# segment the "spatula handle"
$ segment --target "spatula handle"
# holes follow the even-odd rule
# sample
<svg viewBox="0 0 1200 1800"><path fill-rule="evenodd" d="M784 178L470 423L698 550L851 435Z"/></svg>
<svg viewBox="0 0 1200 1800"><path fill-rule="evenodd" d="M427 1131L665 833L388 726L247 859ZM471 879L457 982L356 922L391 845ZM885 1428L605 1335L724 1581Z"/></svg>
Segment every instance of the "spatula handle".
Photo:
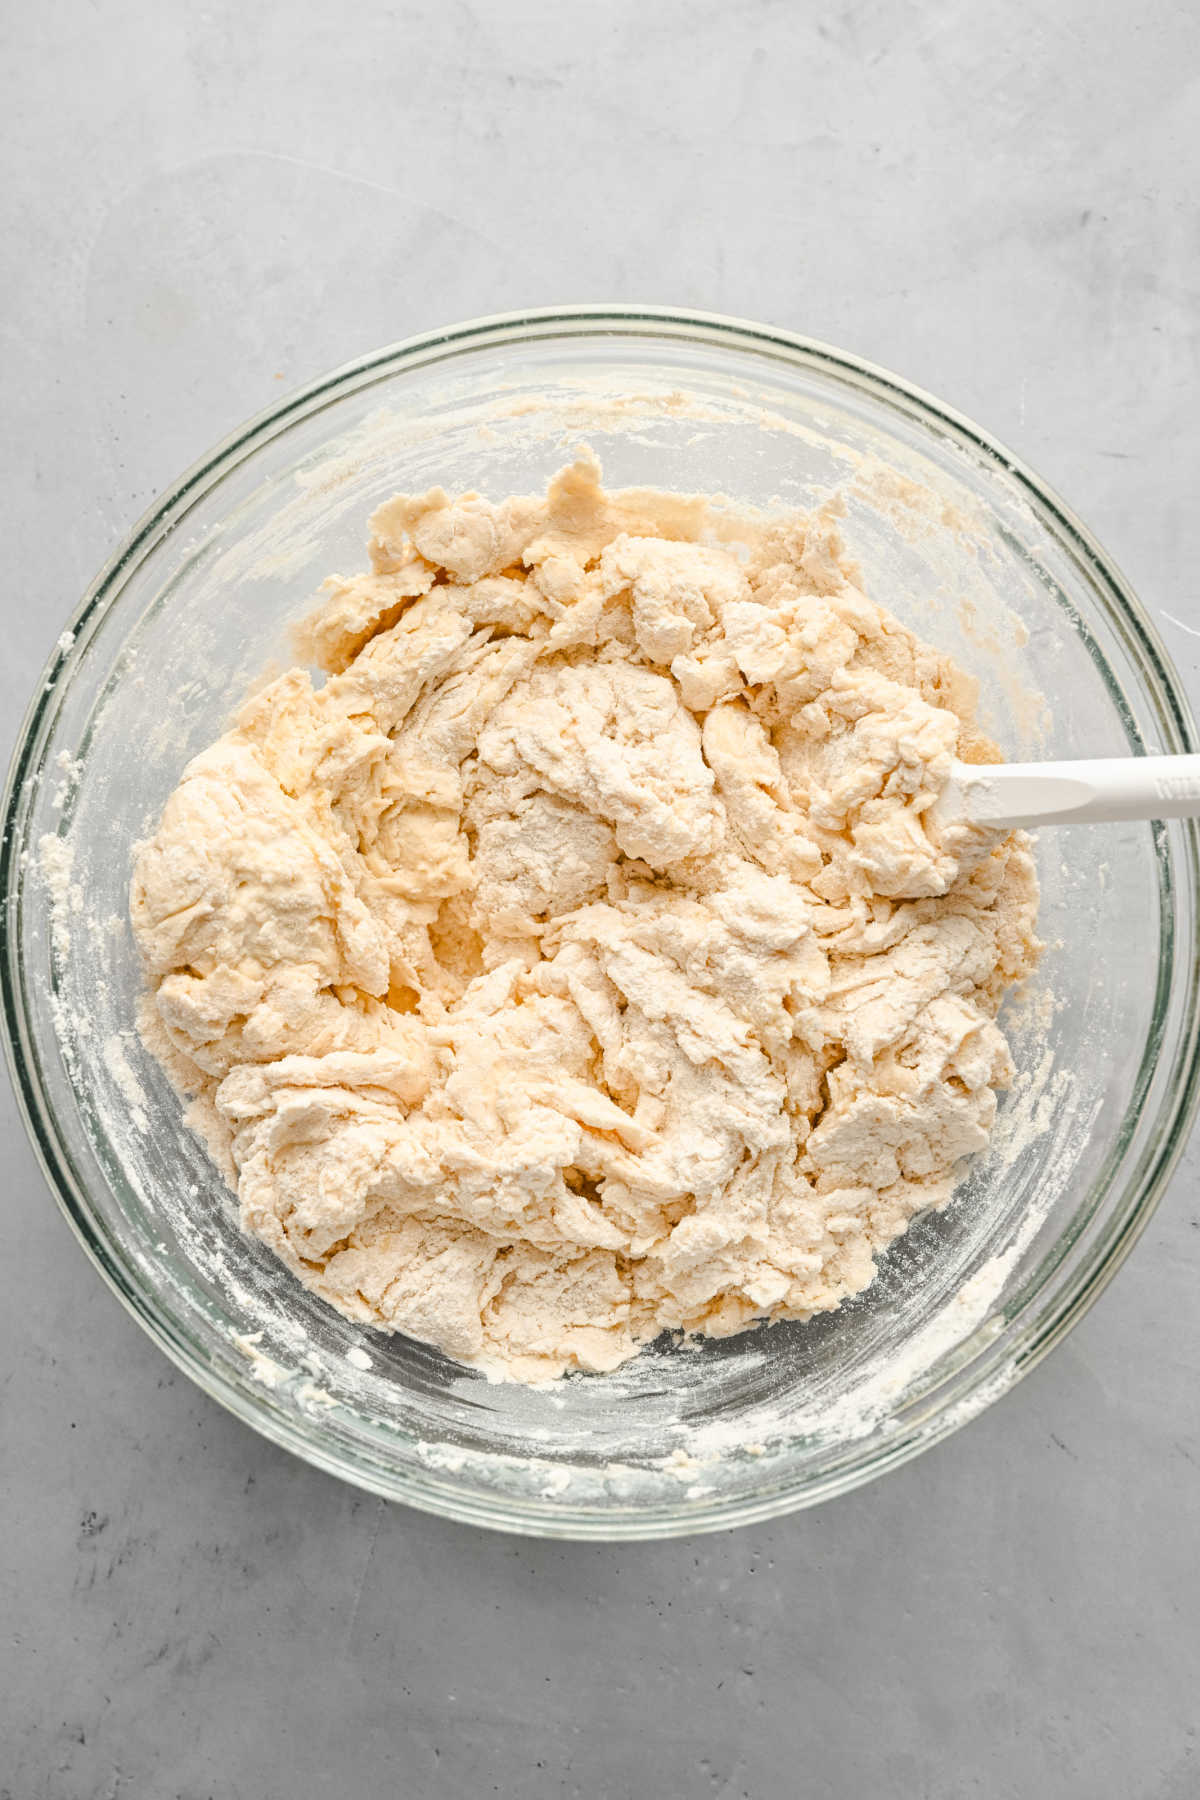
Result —
<svg viewBox="0 0 1200 1800"><path fill-rule="evenodd" d="M1086 760L1038 764L970 765L955 762L949 786L938 810L944 818L965 818L973 823L1002 829L1063 823L1158 819L1200 816L1200 754Z"/></svg>

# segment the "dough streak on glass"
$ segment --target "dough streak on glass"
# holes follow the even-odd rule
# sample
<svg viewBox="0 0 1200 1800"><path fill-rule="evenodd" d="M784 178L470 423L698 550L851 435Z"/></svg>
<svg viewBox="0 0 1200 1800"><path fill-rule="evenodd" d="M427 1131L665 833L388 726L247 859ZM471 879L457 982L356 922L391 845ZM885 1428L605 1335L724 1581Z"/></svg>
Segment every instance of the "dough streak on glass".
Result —
<svg viewBox="0 0 1200 1800"><path fill-rule="evenodd" d="M876 1255L922 1210L946 1202L968 1156L985 1146L1011 1062L996 1008L1036 959L1037 880L1023 836L938 838L929 816L953 758L997 760L973 723L972 680L861 592L831 505L811 515L739 519L699 498L601 489L597 462L585 452L540 497L396 496L371 518L368 573L330 579L298 649L326 678L295 668L245 702L233 729L190 764L135 866L131 909L148 981L141 1025L239 1200L241 1219L308 1286L351 1318L426 1340L493 1375L526 1380L617 1366L665 1328L724 1336L765 1318L810 1317L870 1283Z"/></svg>

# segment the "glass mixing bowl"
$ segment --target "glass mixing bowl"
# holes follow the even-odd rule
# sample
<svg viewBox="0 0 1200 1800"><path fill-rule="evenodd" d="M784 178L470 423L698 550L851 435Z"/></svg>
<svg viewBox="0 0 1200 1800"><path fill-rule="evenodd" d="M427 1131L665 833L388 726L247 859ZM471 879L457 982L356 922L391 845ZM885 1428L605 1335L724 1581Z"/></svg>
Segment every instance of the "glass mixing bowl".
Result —
<svg viewBox="0 0 1200 1800"><path fill-rule="evenodd" d="M139 972L125 912L130 859L191 755L209 743L264 665L290 661L287 629L327 572L362 567L367 514L396 488L475 487L495 497L538 488L581 440L597 448L610 485L643 484L805 506L837 489L867 590L979 675L983 718L1010 756L1108 755L1196 748L1178 681L1144 612L1092 537L1040 481L975 427L893 376L808 340L731 320L647 309L588 307L487 320L411 340L341 369L263 415L204 458L142 521L97 581L61 640L29 711L10 776L3 847L3 994L13 1074L33 1141L66 1216L102 1274L160 1347L201 1386L265 1436L366 1489L458 1519L537 1534L615 1538L689 1533L762 1518L842 1492L901 1463L977 1413L1057 1343L1105 1285L1147 1220L1184 1140L1197 1101L1197 831L1188 823L1093 826L1044 832L1038 848L1046 957L1006 1016L1020 1071L993 1141L945 1211L920 1219L886 1256L874 1286L834 1314L695 1346L660 1342L622 1370L534 1389L488 1382L417 1342L365 1333L303 1291L262 1247L241 1237L222 1182L180 1122L180 1104L135 1034Z"/></svg>

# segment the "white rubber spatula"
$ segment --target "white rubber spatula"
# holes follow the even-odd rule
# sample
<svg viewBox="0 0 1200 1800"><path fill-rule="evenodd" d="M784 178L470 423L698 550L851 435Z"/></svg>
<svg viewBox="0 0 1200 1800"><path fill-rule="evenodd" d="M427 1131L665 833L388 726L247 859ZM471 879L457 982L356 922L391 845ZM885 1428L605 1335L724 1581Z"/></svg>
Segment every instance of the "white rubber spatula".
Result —
<svg viewBox="0 0 1200 1800"><path fill-rule="evenodd" d="M934 817L942 827L960 821L999 830L1063 823L1161 819L1200 816L1200 756L1183 754L1031 764L970 765L954 761L950 779L934 809Z"/></svg>

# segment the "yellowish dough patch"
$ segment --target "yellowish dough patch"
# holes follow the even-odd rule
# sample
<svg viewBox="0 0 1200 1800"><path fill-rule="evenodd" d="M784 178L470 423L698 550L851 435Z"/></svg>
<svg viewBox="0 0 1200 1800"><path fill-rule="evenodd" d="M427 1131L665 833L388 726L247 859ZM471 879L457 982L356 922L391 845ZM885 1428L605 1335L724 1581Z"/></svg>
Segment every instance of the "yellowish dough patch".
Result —
<svg viewBox="0 0 1200 1800"><path fill-rule="evenodd" d="M586 453L536 498L396 496L372 517L369 573L333 579L299 636L301 655L329 673L319 687L298 667L247 701L232 730L190 764L137 862L130 903L149 988L142 1024L240 1201L241 1219L308 1286L351 1318L418 1337L491 1374L520 1380L615 1367L665 1328L724 1335L766 1318L809 1317L869 1284L876 1256L918 1212L947 1200L968 1156L985 1146L1011 1057L994 1017L1003 994L1036 960L1037 880L1022 836L940 841L928 817L953 758L996 759L972 724L972 681L859 591L832 513L737 522L699 500L637 490L606 494Z"/></svg>

